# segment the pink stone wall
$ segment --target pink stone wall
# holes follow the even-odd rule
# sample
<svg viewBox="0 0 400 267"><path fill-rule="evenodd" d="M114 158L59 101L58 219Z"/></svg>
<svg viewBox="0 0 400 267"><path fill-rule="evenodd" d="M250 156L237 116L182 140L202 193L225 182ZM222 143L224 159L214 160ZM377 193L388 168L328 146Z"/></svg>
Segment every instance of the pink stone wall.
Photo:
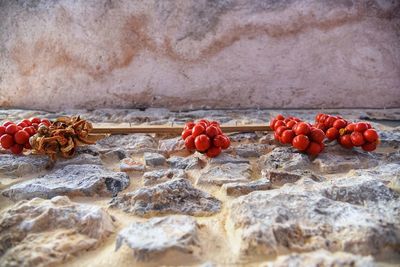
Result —
<svg viewBox="0 0 400 267"><path fill-rule="evenodd" d="M400 1L382 0L342 0L332 1L310 0L169 0L130 1L94 0L90 1L46 0L0 1L0 107L22 107L58 110L68 108L125 107L167 107L171 109L196 108L258 107L273 108L400 107Z"/></svg>

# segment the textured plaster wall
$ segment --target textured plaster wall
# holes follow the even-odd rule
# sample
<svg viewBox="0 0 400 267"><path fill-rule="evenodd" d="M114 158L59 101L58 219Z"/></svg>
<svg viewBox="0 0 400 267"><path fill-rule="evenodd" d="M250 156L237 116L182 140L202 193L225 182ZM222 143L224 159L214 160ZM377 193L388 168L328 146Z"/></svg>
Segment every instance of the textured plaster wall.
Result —
<svg viewBox="0 0 400 267"><path fill-rule="evenodd" d="M28 0L22 1L0 0L0 107L25 107L57 110L66 108L131 107L163 106L173 109L208 107L283 107L298 108L349 107L400 107L400 1L394 0L173 0L120 1L110 0Z"/></svg>

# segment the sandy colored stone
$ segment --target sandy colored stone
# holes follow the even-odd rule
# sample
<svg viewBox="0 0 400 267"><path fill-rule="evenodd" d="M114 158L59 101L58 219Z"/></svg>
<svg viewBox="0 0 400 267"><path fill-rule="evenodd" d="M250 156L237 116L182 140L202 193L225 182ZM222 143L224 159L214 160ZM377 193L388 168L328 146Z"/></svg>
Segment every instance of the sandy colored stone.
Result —
<svg viewBox="0 0 400 267"><path fill-rule="evenodd" d="M258 191L267 190L271 189L271 182L267 179L264 178L246 183L229 183L225 184L220 188L229 196L237 196L244 195L250 193L254 191Z"/></svg>
<svg viewBox="0 0 400 267"><path fill-rule="evenodd" d="M84 165L69 165L61 169L55 170L55 171L44 176L16 184L7 189L2 191L2 195L8 197L13 200L30 199L37 197L46 198L51 198L58 195L75 196L113 196L128 186L130 182L127 173L110 171L98 165Z"/></svg>
<svg viewBox="0 0 400 267"><path fill-rule="evenodd" d="M252 170L251 165L246 163L227 163L219 165L212 165L207 169L202 170L199 176L196 181L196 184L207 184L222 185L226 183L243 182L249 182L251 178Z"/></svg>
<svg viewBox="0 0 400 267"><path fill-rule="evenodd" d="M178 169L160 169L158 170L151 171L149 172L145 172L143 175L143 182L145 186L149 186L165 182L170 180L182 178L187 178L186 172L184 170Z"/></svg>
<svg viewBox="0 0 400 267"><path fill-rule="evenodd" d="M124 244L131 248L135 259L139 261L149 261L162 258L162 256L171 251L178 251L182 253L189 254L199 253L200 249L200 246L197 233L198 229L197 223L192 217L184 215L172 215L165 217L156 217L144 222L134 222L119 232L116 241L116 251Z"/></svg>
<svg viewBox="0 0 400 267"><path fill-rule="evenodd" d="M319 267L323 266L342 267L373 267L377 266L371 256L363 256L342 252L331 253L331 252L324 250L317 250L317 251L305 253L293 253L286 256L280 256L273 262L265 264L260 265L260 267L288 267L286 266L295 267Z"/></svg>
<svg viewBox="0 0 400 267"><path fill-rule="evenodd" d="M322 248L331 251L344 251L364 255L376 255L385 251L396 251L400 244L400 237L399 233L400 223L399 203L396 197L392 197L390 201L378 202L369 206L350 205L356 201L349 199L347 203L336 197L336 201L327 198L314 191L296 192L295 186L291 186L282 191L275 190L254 192L236 199L229 208L229 212L227 224L227 230L237 252L244 256L254 255L275 256L286 254L290 251L306 252Z"/></svg>
<svg viewBox="0 0 400 267"><path fill-rule="evenodd" d="M4 176L13 177L18 177L44 171L49 164L49 160L47 156L30 155L28 156L19 156L8 154L0 154L0 175Z"/></svg>
<svg viewBox="0 0 400 267"><path fill-rule="evenodd" d="M137 215L146 217L155 215L172 214L185 214L195 216L208 216L219 212L221 208L221 202L208 193L195 188L192 185L188 180L181 178L159 184L152 187L141 188L133 192L122 194L112 199L110 203L110 207L122 209L123 211Z"/></svg>
<svg viewBox="0 0 400 267"><path fill-rule="evenodd" d="M129 134L127 135L112 135L101 140L96 143L96 145L100 151L107 152L118 149L122 149L128 153L136 153L151 152L156 151L157 147L157 142L152 136L144 134Z"/></svg>
<svg viewBox="0 0 400 267"><path fill-rule="evenodd" d="M88 250L94 249L110 235L114 231L113 218L103 209L97 206L84 204L79 204L71 202L66 196L45 200L37 198L28 201L22 201L3 211L0 215L0 266L53 266L58 263L61 263Z"/></svg>
<svg viewBox="0 0 400 267"><path fill-rule="evenodd" d="M258 162L261 169L270 170L295 171L301 169L309 169L311 163L309 157L305 154L298 152L295 148L284 146L286 147L278 147L274 148L271 152L263 156L261 156Z"/></svg>

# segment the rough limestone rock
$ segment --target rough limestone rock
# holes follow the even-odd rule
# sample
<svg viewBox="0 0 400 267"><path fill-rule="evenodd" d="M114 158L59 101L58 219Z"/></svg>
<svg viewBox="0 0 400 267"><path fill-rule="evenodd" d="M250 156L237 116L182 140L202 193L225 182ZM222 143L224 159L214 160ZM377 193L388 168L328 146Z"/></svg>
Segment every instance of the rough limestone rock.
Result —
<svg viewBox="0 0 400 267"><path fill-rule="evenodd" d="M148 153L144 153L144 161L147 167L148 166L154 167L157 166L161 166L165 164L166 160L164 156L160 154L156 153L152 153L146 152Z"/></svg>
<svg viewBox="0 0 400 267"><path fill-rule="evenodd" d="M186 149L184 143L184 139L183 141L181 137L175 137L177 138L165 139L159 140L159 143L158 150L161 152L169 154L178 152L185 151Z"/></svg>
<svg viewBox="0 0 400 267"><path fill-rule="evenodd" d="M259 165L261 169L274 170L274 169L278 170L287 171L293 171L301 169L309 169L311 163L309 157L303 153L299 153L296 149L289 147L276 147L272 152L260 157L259 161Z"/></svg>
<svg viewBox="0 0 400 267"><path fill-rule="evenodd" d="M376 166L378 167L368 169L360 170L353 170L348 173L349 176L359 177L363 177L367 176L377 178L385 182L389 182L394 178L400 178L400 164L398 163L383 163L383 164Z"/></svg>
<svg viewBox="0 0 400 267"><path fill-rule="evenodd" d="M293 183L301 179L306 177L311 179L315 181L320 181L324 180L324 178L320 176L314 175L311 171L307 170L295 170L290 172L278 170L271 170L265 169L267 170L262 170L262 176L269 180L272 186L277 187L283 186L284 184L289 183Z"/></svg>
<svg viewBox="0 0 400 267"><path fill-rule="evenodd" d="M157 143L155 139L149 135L141 134L131 134L127 135L112 135L101 140L96 143L96 145L99 149L99 150L103 152L107 152L118 149L123 149L129 153L136 153L151 152L156 151L157 147Z"/></svg>
<svg viewBox="0 0 400 267"><path fill-rule="evenodd" d="M372 257L370 256L361 256L343 252L332 253L328 251L324 250L316 250L318 251L303 253L293 253L289 255L285 256L280 256L273 262L262 265L259 267L288 267L286 266L295 267L319 267L323 266L358 267L375 267L376 265Z"/></svg>
<svg viewBox="0 0 400 267"><path fill-rule="evenodd" d="M144 186L149 186L165 182L171 180L181 178L187 178L186 172L184 170L178 169L159 169L161 170L156 170L144 173L143 176Z"/></svg>
<svg viewBox="0 0 400 267"><path fill-rule="evenodd" d="M286 254L293 250L301 252L311 251L322 248L331 251L344 251L362 255L376 255L385 251L397 252L400 244L400 202L395 198L389 201L379 202L370 206L363 206L350 204L358 201L342 199L335 198L339 201L327 198L316 192L309 191L305 192L296 192L292 186L285 191L275 190L254 192L236 199L229 208L227 231L235 244L234 249L243 255L253 255L274 256Z"/></svg>
<svg viewBox="0 0 400 267"><path fill-rule="evenodd" d="M61 196L46 200L36 198L29 201L23 201L19 202L12 207L3 211L0 215L0 266L21 266L25 267L32 266L53 266L81 253L95 248L114 231L113 218L103 209L93 205L72 203L66 196Z"/></svg>
<svg viewBox="0 0 400 267"><path fill-rule="evenodd" d="M68 159L64 159L62 158L57 160L54 167L57 168L62 168L69 165L82 165L86 164L95 165L102 165L102 161L98 155L95 156L90 154L78 154L73 157Z"/></svg>
<svg viewBox="0 0 400 267"><path fill-rule="evenodd" d="M115 195L129 185L129 177L126 173L109 171L98 165L69 165L44 176L14 185L2 192L3 195L12 199L12 200L31 199L36 197L49 198L60 195L73 196L111 196Z"/></svg>
<svg viewBox="0 0 400 267"><path fill-rule="evenodd" d="M193 187L191 183L185 179L176 179L147 188L141 188L133 192L123 194L117 197L113 198L110 204L111 207L119 208L126 212L141 216L147 216L169 214L183 214L195 216L206 216L214 214L220 211L221 207L221 202L209 194Z"/></svg>
<svg viewBox="0 0 400 267"><path fill-rule="evenodd" d="M232 183L224 184L221 189L228 195L231 196L238 196L248 194L254 191L268 190L271 189L271 182L267 179L263 178L258 180L247 183Z"/></svg>
<svg viewBox="0 0 400 267"><path fill-rule="evenodd" d="M202 163L199 157L195 156L185 157L173 156L169 158L168 157L167 162L171 168L178 169L183 169L188 170L197 169L201 168L201 163Z"/></svg>
<svg viewBox="0 0 400 267"><path fill-rule="evenodd" d="M251 179L252 169L250 164L244 163L227 163L222 165L212 166L203 170L197 179L196 184L208 184L221 185L226 183L241 182L247 182Z"/></svg>
<svg viewBox="0 0 400 267"><path fill-rule="evenodd" d="M399 148L400 144L400 127L397 127L390 130L382 130L378 132L380 141L380 146L382 147Z"/></svg>
<svg viewBox="0 0 400 267"><path fill-rule="evenodd" d="M124 172L133 171L143 172L146 169L143 163L139 162L136 161L131 158L124 158L120 163L120 171Z"/></svg>
<svg viewBox="0 0 400 267"><path fill-rule="evenodd" d="M43 171L47 166L49 164L49 160L47 156L30 155L28 156L19 156L7 154L0 154L0 176L18 177L26 175Z"/></svg>
<svg viewBox="0 0 400 267"><path fill-rule="evenodd" d="M348 171L352 169L371 168L379 164L378 158L371 153L366 153L358 151L354 149L350 150L343 148L337 145L332 146L327 146L324 152L319 155L314 161L314 165L318 168L320 172L325 173L335 173Z"/></svg>
<svg viewBox="0 0 400 267"><path fill-rule="evenodd" d="M171 215L164 217L156 217L144 222L134 222L119 232L116 241L116 249L118 250L124 242L128 247L132 249L135 259L139 261L144 261L159 258L171 251L176 251L187 254L199 253L200 249L199 241L197 232L198 228L196 221L192 217L184 215Z"/></svg>
<svg viewBox="0 0 400 267"><path fill-rule="evenodd" d="M229 163L236 163L234 164L244 163L249 164L250 162L249 160L238 156L234 156L230 154L223 152L220 155L214 158L209 159L209 163L212 165L217 165Z"/></svg>
<svg viewBox="0 0 400 267"><path fill-rule="evenodd" d="M272 151L273 147L268 145L262 144L253 143L249 144L241 144L234 148L237 156L245 158L259 157Z"/></svg>

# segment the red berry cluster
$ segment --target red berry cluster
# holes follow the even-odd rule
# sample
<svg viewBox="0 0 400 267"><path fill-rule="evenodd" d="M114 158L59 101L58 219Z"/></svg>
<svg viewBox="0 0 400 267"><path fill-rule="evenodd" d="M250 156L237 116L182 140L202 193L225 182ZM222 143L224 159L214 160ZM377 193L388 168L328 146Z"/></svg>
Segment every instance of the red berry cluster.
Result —
<svg viewBox="0 0 400 267"><path fill-rule="evenodd" d="M31 149L31 146L29 142L29 138L35 134L36 134L38 129L41 125L50 126L51 122L47 119L42 119L36 117L29 119L25 119L20 122L16 124L14 122L8 121L4 122L2 126L0 126L0 144L4 149L8 149L14 154L21 154L24 148L27 149Z"/></svg>
<svg viewBox="0 0 400 267"><path fill-rule="evenodd" d="M324 131L327 137L330 141L337 140L338 143L343 147L350 149L354 147L361 147L365 151L371 151L375 150L379 142L379 138L378 134L376 130L372 128L371 124L365 122L351 123L339 116L333 116L325 114L318 114L315 119L316 124L314 125L318 128Z"/></svg>
<svg viewBox="0 0 400 267"><path fill-rule="evenodd" d="M197 123L191 122L186 123L184 129L182 133L182 139L185 141L185 145L188 150L196 150L202 153L204 153L209 157L217 157L221 153L222 149L227 149L230 145L230 138L223 134L218 122L214 121L211 122L204 119L200 119Z"/></svg>
<svg viewBox="0 0 400 267"><path fill-rule="evenodd" d="M286 118L282 115L277 115L270 123L270 127L274 132L274 136L276 140L283 144L290 144L297 149L310 155L315 156L322 152L324 148L323 139L324 141L325 136L324 132L308 123L302 121L298 118L294 117L290 117Z"/></svg>

